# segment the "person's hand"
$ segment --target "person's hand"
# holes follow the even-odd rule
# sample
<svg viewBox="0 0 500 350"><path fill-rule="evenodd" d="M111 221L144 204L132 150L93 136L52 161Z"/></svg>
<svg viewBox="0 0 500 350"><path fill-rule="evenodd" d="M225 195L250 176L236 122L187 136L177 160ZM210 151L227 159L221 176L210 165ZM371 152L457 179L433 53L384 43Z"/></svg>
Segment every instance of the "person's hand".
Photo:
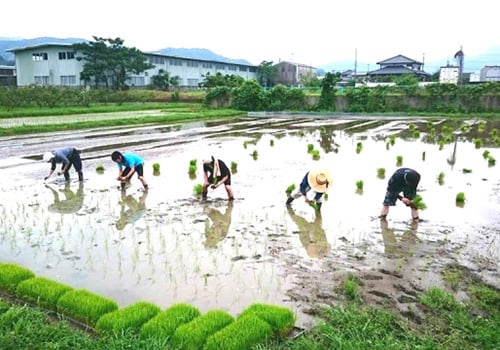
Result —
<svg viewBox="0 0 500 350"><path fill-rule="evenodd" d="M61 176L63 173L64 172L61 171L57 172L57 175Z"/></svg>
<svg viewBox="0 0 500 350"><path fill-rule="evenodd" d="M307 196L304 196L305 200L306 203L309 204L311 202Z"/></svg>
<svg viewBox="0 0 500 350"><path fill-rule="evenodd" d="M212 189L216 189L217 188L217 184L212 184L211 187Z"/></svg>
<svg viewBox="0 0 500 350"><path fill-rule="evenodd" d="M405 197L403 197L402 200L404 204L408 206L410 205L412 201L409 199Z"/></svg>
<svg viewBox="0 0 500 350"><path fill-rule="evenodd" d="M47 175L45 178L44 176L44 181L48 180L49 177Z"/></svg>

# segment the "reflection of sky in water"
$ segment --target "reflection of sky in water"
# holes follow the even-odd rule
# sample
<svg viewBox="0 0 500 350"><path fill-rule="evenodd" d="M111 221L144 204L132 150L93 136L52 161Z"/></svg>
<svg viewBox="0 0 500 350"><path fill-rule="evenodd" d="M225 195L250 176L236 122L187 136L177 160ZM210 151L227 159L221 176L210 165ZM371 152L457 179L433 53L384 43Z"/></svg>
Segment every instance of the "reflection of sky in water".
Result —
<svg viewBox="0 0 500 350"><path fill-rule="evenodd" d="M321 235L331 254L342 258L359 251L381 255L387 250L379 221L374 219L379 213L388 178L396 168L396 156L403 155L403 165L417 169L422 175L420 193L429 208L420 214L425 221L418 225L413 249L418 252L428 249L462 247L462 252L489 257L497 266L500 247L495 229L500 221L498 195L492 195L499 183L497 167L489 167L482 155L484 149L500 160L498 148L476 149L469 139L458 141L456 162L453 168L446 162L454 145L448 143L441 151L437 144L424 143L411 138L396 138L395 145L388 148L383 137L401 130L401 122L388 123L385 128L372 120L359 129L359 122L333 120L257 120L254 124L250 119L227 125L213 125L214 130L198 125L170 131L177 140L182 139L182 131L187 129L192 140L179 142L169 141L168 146L138 148L133 150L146 158L145 173L151 188L140 216L119 229L115 225L120 220L122 198L114 180L117 171L108 154L102 155L103 146L96 137L92 141L96 150L84 151L84 203L76 213L58 213L48 209L54 202L53 192L40 182L48 170L46 164L37 162L5 168L2 194L0 230L0 253L2 260L19 263L46 277L111 297L123 305L139 300L152 301L164 307L179 301L189 302L205 310L221 308L236 314L251 302L260 301L282 304L295 308L286 295L294 280L284 270L285 257L294 256L298 264L314 267L322 258L306 246L305 230L313 230L314 213L299 197L292 206L296 218L287 213L285 189L292 183L298 184L309 168L320 163L330 167L335 181L322 210ZM227 232L217 232L222 239L207 245L206 226L209 213L215 209L223 216L228 209L224 187L208 193L208 203L200 203L193 197L193 186L201 182L201 160L209 155L238 164L238 171L233 176L233 188L236 199L228 217L214 217ZM388 224L398 245L409 225L410 210L399 203L390 210ZM134 176L127 194L139 201L142 195L140 181ZM188 169L190 159L198 159L198 178L189 180ZM308 143L320 150L321 160L315 162L307 151ZM455 194L464 191L467 201L463 208L455 206ZM49 186L63 195L64 184L56 177ZM152 176L152 164L157 162L161 164L160 176ZM364 182L363 194L355 194L357 179ZM386 168L386 179L377 179L377 168ZM102 176L93 170L98 163L106 165ZM437 184L437 174L445 172L444 185ZM333 141L340 146L337 154L328 147ZM363 149L358 155L355 150L358 142L363 142ZM72 182L70 188L75 194L79 184ZM462 168L473 169L471 174L463 174ZM321 136L320 129L323 125L328 136ZM255 149L259 152L256 161L251 155ZM117 136L114 141L121 145L124 141ZM26 152L33 154L35 148L27 148ZM15 181L20 171L21 181ZM72 179L77 175L71 170Z"/></svg>

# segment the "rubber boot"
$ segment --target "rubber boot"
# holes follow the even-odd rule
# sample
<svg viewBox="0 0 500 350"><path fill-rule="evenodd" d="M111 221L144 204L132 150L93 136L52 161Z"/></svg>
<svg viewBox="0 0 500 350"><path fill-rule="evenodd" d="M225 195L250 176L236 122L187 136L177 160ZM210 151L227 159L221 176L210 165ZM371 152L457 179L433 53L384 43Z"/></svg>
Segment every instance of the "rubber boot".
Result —
<svg viewBox="0 0 500 350"><path fill-rule="evenodd" d="M293 203L294 198L290 196L290 198L289 196L286 202L286 205L291 205L292 201Z"/></svg>
<svg viewBox="0 0 500 350"><path fill-rule="evenodd" d="M83 180L83 174L80 170L80 172L78 172L78 177L80 182L84 181Z"/></svg>
<svg viewBox="0 0 500 350"><path fill-rule="evenodd" d="M70 176L68 171L64 172L64 175L65 181L69 182L70 180Z"/></svg>
<svg viewBox="0 0 500 350"><path fill-rule="evenodd" d="M203 192L202 193L202 199L205 200L207 199L207 191Z"/></svg>

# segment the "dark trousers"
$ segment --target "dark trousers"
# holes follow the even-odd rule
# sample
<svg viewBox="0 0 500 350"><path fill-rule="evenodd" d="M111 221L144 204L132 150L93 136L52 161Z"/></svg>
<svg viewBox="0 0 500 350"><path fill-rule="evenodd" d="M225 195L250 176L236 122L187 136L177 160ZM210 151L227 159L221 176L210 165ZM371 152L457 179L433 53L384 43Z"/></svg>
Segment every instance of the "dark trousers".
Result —
<svg viewBox="0 0 500 350"><path fill-rule="evenodd" d="M65 180L69 182L70 178L69 171L72 166L74 166L76 172L78 173L79 181L83 181L82 163L79 151L75 149L73 149L73 151L68 157L70 164L68 168L64 173Z"/></svg>

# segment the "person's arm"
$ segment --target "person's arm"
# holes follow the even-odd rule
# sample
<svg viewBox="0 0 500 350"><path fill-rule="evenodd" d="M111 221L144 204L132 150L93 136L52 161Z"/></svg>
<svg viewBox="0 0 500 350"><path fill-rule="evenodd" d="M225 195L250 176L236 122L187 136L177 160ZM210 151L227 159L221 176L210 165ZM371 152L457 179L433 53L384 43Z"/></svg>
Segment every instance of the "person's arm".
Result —
<svg viewBox="0 0 500 350"><path fill-rule="evenodd" d="M135 172L135 167L130 167L130 170L126 176L121 176L121 180L124 181L128 180L132 177Z"/></svg>
<svg viewBox="0 0 500 350"><path fill-rule="evenodd" d="M61 160L62 164L61 169L58 173L58 175L61 175L69 169L71 163L68 158L64 154L56 152L54 159L60 158L59 159Z"/></svg>
<svg viewBox="0 0 500 350"><path fill-rule="evenodd" d="M229 176L227 175L223 177L222 176L221 180L211 186L214 190L215 189L225 182L228 178Z"/></svg>
<svg viewBox="0 0 500 350"><path fill-rule="evenodd" d="M47 180L54 172L56 168L56 161L54 157L51 162L51 167L48 174L44 179L45 180Z"/></svg>
<svg viewBox="0 0 500 350"><path fill-rule="evenodd" d="M308 177L309 171L303 178L301 182L299 187L300 193L304 196L306 204L307 203L309 203L309 200L307 196L307 191L309 187Z"/></svg>

